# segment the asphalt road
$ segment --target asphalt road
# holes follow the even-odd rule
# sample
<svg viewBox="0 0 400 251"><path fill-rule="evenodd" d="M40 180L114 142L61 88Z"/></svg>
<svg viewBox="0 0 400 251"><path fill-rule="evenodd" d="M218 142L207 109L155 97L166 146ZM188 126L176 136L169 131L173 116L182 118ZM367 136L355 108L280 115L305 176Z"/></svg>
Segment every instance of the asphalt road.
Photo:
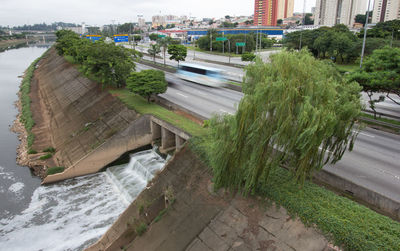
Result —
<svg viewBox="0 0 400 251"><path fill-rule="evenodd" d="M358 136L354 148L352 152L346 152L341 160L334 165L326 165L324 169L337 175L352 181L357 184L371 189L396 201L400 202L400 136L380 131L374 129L366 128ZM232 114L236 111L236 107L243 95L242 93L231 90L220 88L212 88L185 81L177 78L172 74L166 72L166 77L170 84L168 90L165 94L159 95L169 100L204 117L209 118L216 113L228 113ZM148 69L149 67L138 64L137 70Z"/></svg>

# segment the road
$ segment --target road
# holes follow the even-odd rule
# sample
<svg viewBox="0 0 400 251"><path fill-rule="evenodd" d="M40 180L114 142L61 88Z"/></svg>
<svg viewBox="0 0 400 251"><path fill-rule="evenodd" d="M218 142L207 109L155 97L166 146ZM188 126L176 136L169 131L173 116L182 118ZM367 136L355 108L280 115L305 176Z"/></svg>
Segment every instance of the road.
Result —
<svg viewBox="0 0 400 251"><path fill-rule="evenodd" d="M352 152L346 152L341 160L334 165L326 165L324 169L337 175L352 181L356 184L369 188L394 200L400 202L400 136L380 131L374 129L366 128L358 136L354 148ZM171 83L166 93L160 95L168 100L194 112L204 117L209 118L214 114L219 113L228 113L232 114L236 111L236 107L243 95L242 93L231 90L220 88L212 88L185 81L177 78L172 74L166 73L167 80ZM149 67L138 64L137 70L149 69Z"/></svg>
<svg viewBox="0 0 400 251"><path fill-rule="evenodd" d="M218 68L224 70L227 77L230 80L241 82L243 78L244 74L244 69L236 67L229 66L212 63L202 62L204 61L193 60L193 51L188 51L188 55L185 62L194 63L210 67ZM395 116L400 118L400 105L395 104L395 103L387 98L383 101L375 104L377 112L390 115ZM213 55L205 53L200 52L196 52L196 57L215 61L226 62L228 60L226 56ZM362 99L366 110L373 111L369 108L368 101L368 97L366 93L362 93ZM271 53L276 53L276 51L265 51L261 53L263 58L266 62ZM167 53L166 60L166 64L176 67L178 65L176 61L170 60ZM143 52L147 52L147 44L141 44L141 47L135 47ZM396 102L400 103L400 97L392 95L390 96L396 100ZM383 94L374 94L373 98L377 99L379 95L385 95ZM157 62L162 63L164 62L163 59L156 59ZM154 60L150 57L144 56L145 59L150 60ZM238 60L241 58L237 58Z"/></svg>

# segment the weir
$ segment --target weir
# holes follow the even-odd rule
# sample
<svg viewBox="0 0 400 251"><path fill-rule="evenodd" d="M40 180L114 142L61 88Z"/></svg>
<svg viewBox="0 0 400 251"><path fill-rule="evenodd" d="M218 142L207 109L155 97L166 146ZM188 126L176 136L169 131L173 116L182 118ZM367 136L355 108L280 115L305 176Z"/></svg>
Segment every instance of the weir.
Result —
<svg viewBox="0 0 400 251"><path fill-rule="evenodd" d="M141 192L155 175L163 169L166 161L157 154L154 149L135 153L130 155L130 162L122 165L110 167L106 171L91 175L65 180L53 185L41 186L35 190L29 207L20 214L10 218L0 220L0 237L1 249L8 250L82 250L98 240L102 236L118 217Z"/></svg>
<svg viewBox="0 0 400 251"><path fill-rule="evenodd" d="M117 133L84 157L71 167L67 168L64 172L47 176L42 183L47 184L71 178L95 173L99 171L107 165L117 159L125 153L146 145L153 144L157 141L161 141L160 152L165 153L174 150L179 150L190 137L190 135L170 124L151 115L144 115L131 123L126 129L121 132Z"/></svg>

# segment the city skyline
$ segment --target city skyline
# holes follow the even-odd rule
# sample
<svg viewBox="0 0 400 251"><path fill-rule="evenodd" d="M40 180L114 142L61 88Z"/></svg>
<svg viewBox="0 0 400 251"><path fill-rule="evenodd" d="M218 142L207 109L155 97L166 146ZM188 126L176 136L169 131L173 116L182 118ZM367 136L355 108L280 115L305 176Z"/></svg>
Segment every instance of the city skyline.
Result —
<svg viewBox="0 0 400 251"><path fill-rule="evenodd" d="M116 23L134 22L138 21L137 15L143 15L146 21L150 23L152 15L166 15L170 14L179 16L184 15L199 18L220 18L226 15L249 16L254 13L254 0L247 0L213 1L209 0L197 1L187 1L183 4L177 0L164 1L158 0L147 2L135 0L131 1L124 0L106 1L101 0L97 1L83 1L71 0L68 2L44 0L38 0L34 2L26 0L3 0L0 12L0 26L16 26L28 24L62 22L79 23L84 22L91 25L98 25L111 24L113 19ZM295 0L294 5L294 12L303 12L303 0ZM315 0L306 0L306 12L311 12L311 7L315 7Z"/></svg>

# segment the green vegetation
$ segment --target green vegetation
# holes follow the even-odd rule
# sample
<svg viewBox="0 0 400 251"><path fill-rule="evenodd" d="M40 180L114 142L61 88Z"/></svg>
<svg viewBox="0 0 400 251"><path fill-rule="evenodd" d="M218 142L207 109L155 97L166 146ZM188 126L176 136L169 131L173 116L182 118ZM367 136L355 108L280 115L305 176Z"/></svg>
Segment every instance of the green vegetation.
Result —
<svg viewBox="0 0 400 251"><path fill-rule="evenodd" d="M37 151L33 149L29 149L28 152L28 154L36 154L37 152Z"/></svg>
<svg viewBox="0 0 400 251"><path fill-rule="evenodd" d="M167 89L168 85L165 79L165 73L162 71L150 69L151 70L143 70L139 72L132 72L130 76L127 80L127 89L143 97L147 98L148 103L150 103L150 97L155 94L165 93Z"/></svg>
<svg viewBox="0 0 400 251"><path fill-rule="evenodd" d="M149 103L142 97L132 93L127 90L117 89L119 90L110 90L111 93L116 96L130 108L136 111L141 114L151 114L182 129L190 134L194 136L199 135L204 135L207 130L203 128L199 125L191 120L184 117L153 103Z"/></svg>
<svg viewBox="0 0 400 251"><path fill-rule="evenodd" d="M47 169L47 175L50 175L63 172L65 168L64 167L60 167L58 166L56 167L52 167Z"/></svg>
<svg viewBox="0 0 400 251"><path fill-rule="evenodd" d="M293 32L286 35L284 41L283 40L285 46L290 49L299 49L300 43L300 37L301 39L301 44L302 48L307 47L314 56L321 59L330 59L336 63L345 64L351 64L357 61L360 56L363 40L362 35L359 37L351 32L345 25L341 24L332 27L323 27L313 30L308 30ZM365 55L370 55L374 50L382 48L387 45L400 46L400 37L396 37L397 32L395 34L393 42L391 38L391 31L389 36L389 31L384 34L386 35L371 37L367 39L365 50Z"/></svg>
<svg viewBox="0 0 400 251"><path fill-rule="evenodd" d="M47 152L52 153L54 154L56 150L55 149L54 147L49 147L45 149L44 148L43 152Z"/></svg>
<svg viewBox="0 0 400 251"><path fill-rule="evenodd" d="M352 130L361 109L360 96L360 86L355 82L350 82L341 76L332 65L316 59L305 50L298 52L283 51L270 57L271 63L267 64L258 59L255 63L247 67L245 81L242 86L245 95L239 104L237 113L233 116L228 115L214 117L211 121L212 142L211 153L211 163L214 169L214 179L216 187L227 187L233 190L239 189L245 192L255 193L268 183L270 172L284 164L290 169L297 181L301 183L315 171L321 169L324 164L329 162L334 163L341 159L347 147L351 150L355 137Z"/></svg>
<svg viewBox="0 0 400 251"><path fill-rule="evenodd" d="M337 64L336 66L339 72L344 73L349 72L353 72L359 69L360 68L359 64Z"/></svg>
<svg viewBox="0 0 400 251"><path fill-rule="evenodd" d="M400 98L400 48L395 48L385 47L382 49L377 49L368 57L366 59L362 66L362 68L349 75L349 79L356 81L362 86L364 92L366 92L369 98L369 103L370 107L374 112L374 117L376 117L375 103L384 101L385 96L381 95L377 100L372 97L374 93L386 93L386 99L387 98L392 100L396 104L400 105L397 101L391 98L390 94L398 95Z"/></svg>
<svg viewBox="0 0 400 251"><path fill-rule="evenodd" d="M78 35L71 31L61 30L56 33L57 39L56 49L60 55L68 56L72 57L74 62L80 65L81 72L92 79L106 86L123 87L127 78L130 74L135 69L135 65L131 56L140 57L141 53L121 46L117 46L113 43L106 43L102 40L94 42L87 39L81 39Z"/></svg>
<svg viewBox="0 0 400 251"><path fill-rule="evenodd" d="M136 228L136 232L138 236L140 236L144 234L147 230L147 225L144 223L140 223Z"/></svg>
<svg viewBox="0 0 400 251"><path fill-rule="evenodd" d="M31 100L29 94L30 94L30 90L31 82L36 65L43 56L46 55L47 51L44 54L33 62L31 64L28 68L25 73L24 80L23 78L20 90L21 110L20 119L24 126L26 130L27 134L27 144L29 149L32 145L34 141L34 135L31 131L35 123L33 119L31 110L30 106L31 104Z"/></svg>
<svg viewBox="0 0 400 251"><path fill-rule="evenodd" d="M154 222L157 222L161 220L163 216L168 210L168 208L163 208L165 209L161 210L154 220Z"/></svg>
<svg viewBox="0 0 400 251"><path fill-rule="evenodd" d="M149 50L148 48L148 53L153 57L153 61L155 62L155 58L157 54L161 52L160 46L157 44L151 44Z"/></svg>
<svg viewBox="0 0 400 251"><path fill-rule="evenodd" d="M257 56L253 53L251 53L245 52L247 53L243 53L241 57L241 60L244 61L253 61L256 57Z"/></svg>
<svg viewBox="0 0 400 251"><path fill-rule="evenodd" d="M50 158L54 155L51 153L47 153L49 154L46 154L40 157L39 159L41 160L45 160Z"/></svg>
<svg viewBox="0 0 400 251"><path fill-rule="evenodd" d="M374 118L374 116L366 113L361 113L361 116L364 117L372 119L376 119L376 120L388 123L395 125L400 126L400 121L387 118L381 117Z"/></svg>
<svg viewBox="0 0 400 251"><path fill-rule="evenodd" d="M174 60L178 62L178 66L179 68L179 63L180 61L184 61L187 55L187 49L184 45L180 45L172 44L168 46L168 53L171 55L169 59L172 60Z"/></svg>

